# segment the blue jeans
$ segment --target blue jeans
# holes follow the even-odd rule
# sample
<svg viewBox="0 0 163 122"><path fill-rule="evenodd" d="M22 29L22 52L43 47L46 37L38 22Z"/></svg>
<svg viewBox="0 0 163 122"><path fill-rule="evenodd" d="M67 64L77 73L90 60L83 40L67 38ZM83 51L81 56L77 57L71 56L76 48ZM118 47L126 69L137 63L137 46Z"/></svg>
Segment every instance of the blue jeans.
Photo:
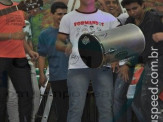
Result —
<svg viewBox="0 0 163 122"><path fill-rule="evenodd" d="M106 67L102 67L104 68L93 69L89 68L83 69L70 69L68 72L68 81L67 81L69 96L69 108L67 122L81 122L81 119L85 102L86 98L86 96L90 80L92 81L92 85L94 92L94 93L96 100L96 104L98 109L99 115L99 122L112 122L113 116L112 110L113 90L113 75L111 69Z"/></svg>
<svg viewBox="0 0 163 122"><path fill-rule="evenodd" d="M117 73L117 76L115 80L114 89L114 98L113 107L114 121L117 122L127 122L127 118L128 118L127 112L131 105L132 104L128 105L127 102L127 95L126 97L128 89L128 88L131 81L133 74L133 70L135 69L131 68L130 67L129 76L129 82L125 82Z"/></svg>
<svg viewBox="0 0 163 122"><path fill-rule="evenodd" d="M114 118L115 122L127 122L127 98L126 96L129 84L129 83L124 82L119 76L118 76L115 82L114 91L114 99L113 108Z"/></svg>

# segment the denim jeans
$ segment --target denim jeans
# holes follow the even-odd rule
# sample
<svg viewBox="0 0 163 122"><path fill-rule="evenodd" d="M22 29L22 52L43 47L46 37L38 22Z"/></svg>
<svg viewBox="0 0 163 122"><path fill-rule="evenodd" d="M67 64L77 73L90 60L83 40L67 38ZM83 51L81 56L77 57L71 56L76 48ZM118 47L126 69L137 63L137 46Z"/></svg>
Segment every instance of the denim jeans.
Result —
<svg viewBox="0 0 163 122"><path fill-rule="evenodd" d="M128 82L124 81L117 73L117 76L115 80L114 89L114 98L113 107L114 121L117 122L127 122L127 109L132 107L130 107L131 105L132 104L128 105L130 104L127 104L127 95L126 97L128 89L128 88L133 75L133 70L135 69L131 68L130 67L129 76L129 80Z"/></svg>
<svg viewBox="0 0 163 122"><path fill-rule="evenodd" d="M129 83L124 82L119 76L116 80L114 90L114 100L113 105L114 121L117 122L127 122L127 98L126 96L129 84Z"/></svg>
<svg viewBox="0 0 163 122"><path fill-rule="evenodd" d="M99 122L112 122L113 116L112 110L113 90L113 75L111 69L107 67L101 67L103 68L93 69L89 68L81 69L70 69L68 72L68 78L67 85L68 83L69 102L69 108L67 122L81 122L82 112L83 114L83 109L85 104L86 96L90 80L92 81L92 85L94 93L96 100L96 104L98 109L99 117Z"/></svg>

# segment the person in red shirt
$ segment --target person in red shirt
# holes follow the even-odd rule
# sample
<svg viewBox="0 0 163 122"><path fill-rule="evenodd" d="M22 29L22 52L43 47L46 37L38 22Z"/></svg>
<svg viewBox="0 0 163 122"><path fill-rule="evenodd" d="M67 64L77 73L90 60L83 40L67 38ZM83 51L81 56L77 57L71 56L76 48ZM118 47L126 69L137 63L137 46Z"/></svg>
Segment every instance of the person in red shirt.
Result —
<svg viewBox="0 0 163 122"><path fill-rule="evenodd" d="M4 75L9 76L16 90L18 97L19 110L19 114L20 122L29 122L31 121L32 109L32 105L33 93L31 81L30 71L30 67L26 58L24 47L28 53L31 57L36 59L39 55L30 49L30 48L25 41L25 34L23 31L23 26L25 26L24 19L24 14L21 10L17 10L10 12L14 7L12 7L18 4L9 0L0 0L0 121L4 122L5 120L6 108L7 94L8 90L7 85L7 81L5 77L4 79Z"/></svg>

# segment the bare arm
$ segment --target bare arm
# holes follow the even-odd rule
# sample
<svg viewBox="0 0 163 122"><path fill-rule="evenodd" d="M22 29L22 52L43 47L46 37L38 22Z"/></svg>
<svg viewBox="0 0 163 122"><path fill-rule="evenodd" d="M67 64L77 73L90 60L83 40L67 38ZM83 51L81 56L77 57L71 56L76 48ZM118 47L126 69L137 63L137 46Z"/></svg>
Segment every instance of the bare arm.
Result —
<svg viewBox="0 0 163 122"><path fill-rule="evenodd" d="M0 41L10 40L10 38L11 34L9 33L0 33Z"/></svg>
<svg viewBox="0 0 163 122"><path fill-rule="evenodd" d="M39 55L37 52L33 51L25 40L24 41L24 47L26 51L30 56L32 59L33 60L34 60L38 59Z"/></svg>
<svg viewBox="0 0 163 122"><path fill-rule="evenodd" d="M29 53L31 50L32 52L32 50L26 41L24 39L24 47L26 52Z"/></svg>
<svg viewBox="0 0 163 122"><path fill-rule="evenodd" d="M30 41L32 40L28 41L28 44L32 50L34 50L32 41Z"/></svg>
<svg viewBox="0 0 163 122"><path fill-rule="evenodd" d="M65 41L68 37L67 35L59 33L58 36L56 43L56 49L60 51L65 52L66 56L67 55L71 54L72 50L72 44L70 42L66 44Z"/></svg>
<svg viewBox="0 0 163 122"><path fill-rule="evenodd" d="M24 40L25 38L25 33L21 31L22 32L8 33L0 33L0 41L14 40Z"/></svg>
<svg viewBox="0 0 163 122"><path fill-rule="evenodd" d="M39 76L40 75L39 81L40 85L44 87L44 86L46 82L46 77L44 73L45 61L46 58L42 56L39 56L38 63L38 67L40 72Z"/></svg>

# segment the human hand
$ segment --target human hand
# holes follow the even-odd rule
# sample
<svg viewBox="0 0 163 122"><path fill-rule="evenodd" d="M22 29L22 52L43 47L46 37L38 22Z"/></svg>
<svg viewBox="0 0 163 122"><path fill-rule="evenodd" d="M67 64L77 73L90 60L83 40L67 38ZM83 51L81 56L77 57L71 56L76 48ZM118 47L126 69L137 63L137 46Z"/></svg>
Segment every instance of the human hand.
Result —
<svg viewBox="0 0 163 122"><path fill-rule="evenodd" d="M72 52L72 45L70 41L66 46L65 53L67 56L71 54Z"/></svg>
<svg viewBox="0 0 163 122"><path fill-rule="evenodd" d="M113 72L115 72L116 68L118 72L119 68L119 61L117 61L112 63L111 62L111 67Z"/></svg>
<svg viewBox="0 0 163 122"><path fill-rule="evenodd" d="M26 33L22 31L19 32L11 33L11 37L10 38L14 40L24 40L26 35Z"/></svg>
<svg viewBox="0 0 163 122"><path fill-rule="evenodd" d="M38 53L32 50L31 49L28 53L33 61L38 59L39 55Z"/></svg>
<svg viewBox="0 0 163 122"><path fill-rule="evenodd" d="M152 37L155 42L159 42L159 41L163 40L163 32L160 32L153 34Z"/></svg>
<svg viewBox="0 0 163 122"><path fill-rule="evenodd" d="M124 65L120 67L118 71L118 75L125 81L127 82L129 79L129 67L126 65Z"/></svg>
<svg viewBox="0 0 163 122"><path fill-rule="evenodd" d="M45 82L46 84L47 79L45 75L46 74L40 74L39 80L39 84L43 87L45 87Z"/></svg>

